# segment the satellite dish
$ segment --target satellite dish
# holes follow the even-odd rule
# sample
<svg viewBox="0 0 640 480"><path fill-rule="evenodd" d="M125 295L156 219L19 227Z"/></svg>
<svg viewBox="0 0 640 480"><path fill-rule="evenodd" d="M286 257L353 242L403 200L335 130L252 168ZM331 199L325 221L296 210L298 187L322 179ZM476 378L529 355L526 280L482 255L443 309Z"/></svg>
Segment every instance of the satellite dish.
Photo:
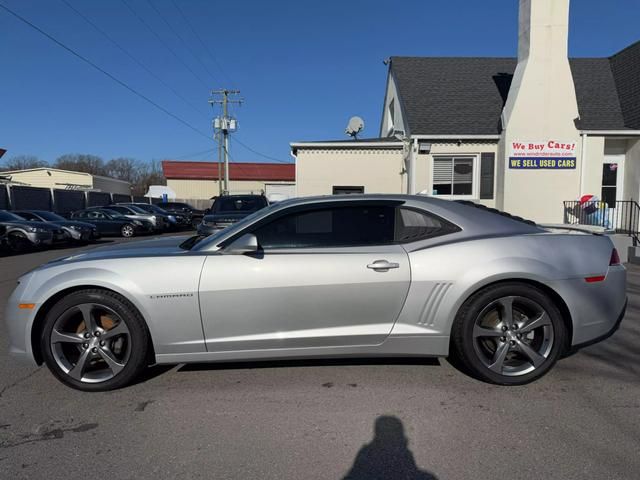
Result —
<svg viewBox="0 0 640 480"><path fill-rule="evenodd" d="M364 128L364 123L363 118L356 116L350 118L347 128L345 129L345 133L357 140L357 136Z"/></svg>

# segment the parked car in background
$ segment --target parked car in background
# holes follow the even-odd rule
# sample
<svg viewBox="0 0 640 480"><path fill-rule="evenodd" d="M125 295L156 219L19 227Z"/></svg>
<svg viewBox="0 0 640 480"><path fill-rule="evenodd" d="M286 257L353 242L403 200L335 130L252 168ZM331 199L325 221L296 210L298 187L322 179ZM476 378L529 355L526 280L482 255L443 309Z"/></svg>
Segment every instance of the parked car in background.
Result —
<svg viewBox="0 0 640 480"><path fill-rule="evenodd" d="M263 195L224 195L216 198L209 213L205 215L197 230L199 235L210 235L231 225L251 214L269 205L267 198Z"/></svg>
<svg viewBox="0 0 640 480"><path fill-rule="evenodd" d="M11 212L29 221L36 222L43 222L48 224L57 226L63 229L71 241L85 243L99 238L100 236L96 227L91 223L69 220L53 212L40 210L20 210Z"/></svg>
<svg viewBox="0 0 640 480"><path fill-rule="evenodd" d="M153 204L129 202L127 203L117 203L116 206L133 206L149 214L159 216L165 218L169 228L174 229L182 228L190 225L189 219L183 214L173 214Z"/></svg>
<svg viewBox="0 0 640 480"><path fill-rule="evenodd" d="M169 227L169 223L167 217L148 213L134 206L130 205L125 206L123 205L110 205L103 207L89 207L87 210L107 208L112 211L116 212L132 220L145 221L151 223L154 231L166 231Z"/></svg>
<svg viewBox="0 0 640 480"><path fill-rule="evenodd" d="M21 217L11 212L4 210L0 210L0 223L6 227L6 240L10 249L18 252L33 248L48 247L55 243L63 243L67 241L67 236L61 227L40 222L36 222L28 221Z"/></svg>
<svg viewBox="0 0 640 480"><path fill-rule="evenodd" d="M138 235L152 233L154 229L153 225L150 221L133 219L128 218L115 211L105 208L91 208L71 213L71 218L87 222L93 224L97 229L99 234L103 236L114 236L131 237Z"/></svg>
<svg viewBox="0 0 640 480"><path fill-rule="evenodd" d="M161 202L156 204L157 206L174 215L185 215L188 220L188 224L195 229L201 222L205 211L197 209L186 203L180 202Z"/></svg>

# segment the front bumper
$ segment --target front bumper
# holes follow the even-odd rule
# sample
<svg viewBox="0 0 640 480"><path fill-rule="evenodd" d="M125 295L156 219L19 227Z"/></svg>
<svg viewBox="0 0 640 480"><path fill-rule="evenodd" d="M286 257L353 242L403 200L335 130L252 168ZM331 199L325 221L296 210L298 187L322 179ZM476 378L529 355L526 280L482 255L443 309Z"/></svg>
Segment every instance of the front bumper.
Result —
<svg viewBox="0 0 640 480"><path fill-rule="evenodd" d="M31 278L31 274L21 278L19 283L9 298L5 307L4 318L8 332L9 348L9 355L15 358L22 363L36 364L32 351L30 331L39 304L33 309L19 309L19 303L33 303L23 297Z"/></svg>
<svg viewBox="0 0 640 480"><path fill-rule="evenodd" d="M45 232L28 232L26 235L28 239L33 245L38 246L48 246L52 244L54 240L54 235L50 230Z"/></svg>

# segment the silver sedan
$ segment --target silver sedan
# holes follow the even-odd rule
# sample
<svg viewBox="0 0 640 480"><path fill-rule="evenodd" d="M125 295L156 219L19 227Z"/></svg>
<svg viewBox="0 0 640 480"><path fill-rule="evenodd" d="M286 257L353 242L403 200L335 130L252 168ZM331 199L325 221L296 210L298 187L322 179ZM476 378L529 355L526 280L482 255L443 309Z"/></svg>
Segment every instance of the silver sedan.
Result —
<svg viewBox="0 0 640 480"><path fill-rule="evenodd" d="M296 199L275 204L210 237L172 237L97 249L53 261L23 276L9 300L5 316L10 332L10 353L39 365L45 363L56 377L69 386L86 391L109 390L127 385L151 363L211 362L268 359L338 357L454 356L463 369L481 380L504 385L525 384L545 374L564 353L612 334L622 319L626 303L626 273L608 236L548 228L480 206L418 196L382 195L353 195Z"/></svg>

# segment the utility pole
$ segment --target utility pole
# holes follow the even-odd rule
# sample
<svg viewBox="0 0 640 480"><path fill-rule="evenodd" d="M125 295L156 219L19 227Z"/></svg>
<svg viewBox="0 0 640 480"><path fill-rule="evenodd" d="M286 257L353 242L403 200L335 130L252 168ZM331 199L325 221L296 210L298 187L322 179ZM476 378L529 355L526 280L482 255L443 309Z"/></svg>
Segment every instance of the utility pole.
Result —
<svg viewBox="0 0 640 480"><path fill-rule="evenodd" d="M220 195L229 193L229 141L228 134L237 130L237 121L233 118L229 117L228 104L237 104L239 105L243 103L243 99L239 98L234 99L233 96L239 95L239 90L220 89L211 91L212 98L208 101L212 105L218 104L222 105L222 117L216 117L214 121L214 127L218 133L219 149L219 154L221 149L224 151L224 188L220 187ZM219 175L221 169L219 161Z"/></svg>

